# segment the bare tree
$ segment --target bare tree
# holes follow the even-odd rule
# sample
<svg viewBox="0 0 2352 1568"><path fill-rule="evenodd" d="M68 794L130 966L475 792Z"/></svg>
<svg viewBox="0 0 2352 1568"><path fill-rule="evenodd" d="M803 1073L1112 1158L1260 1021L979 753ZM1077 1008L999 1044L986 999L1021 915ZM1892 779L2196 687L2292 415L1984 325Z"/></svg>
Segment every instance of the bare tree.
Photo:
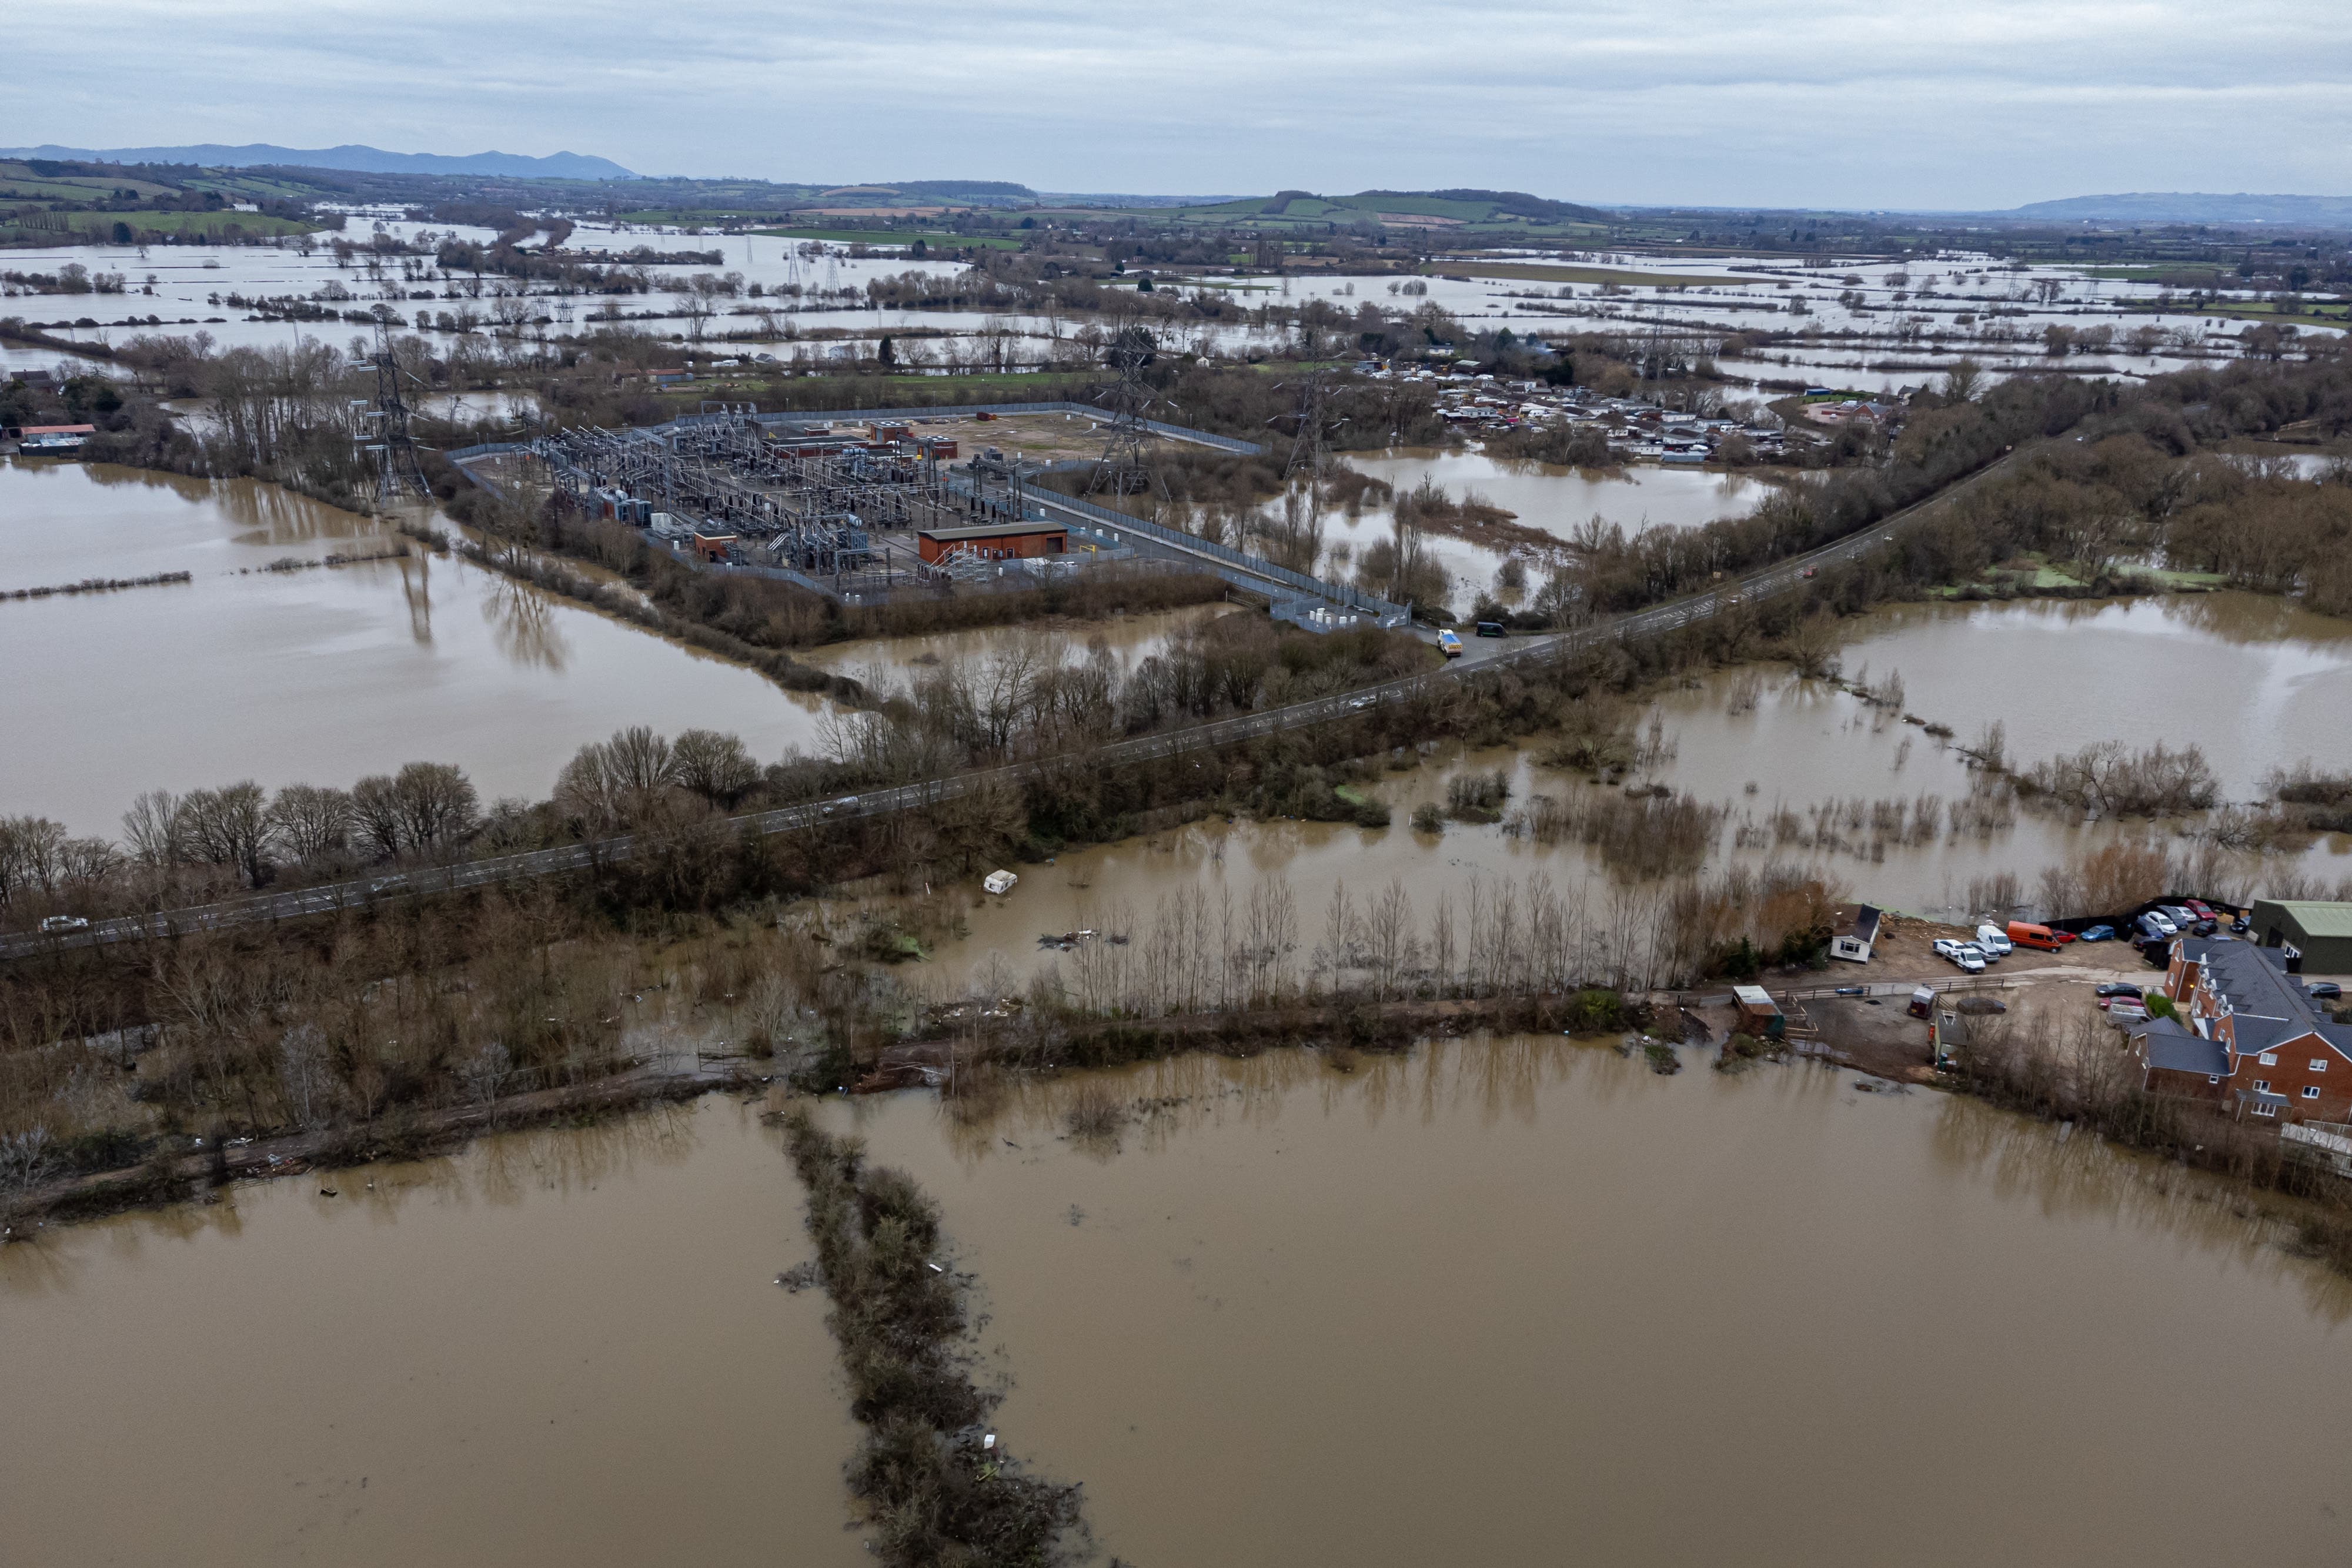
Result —
<svg viewBox="0 0 2352 1568"><path fill-rule="evenodd" d="M306 862L347 849L354 819L352 798L348 790L295 783L280 789L268 808L268 823L278 845L297 862Z"/></svg>

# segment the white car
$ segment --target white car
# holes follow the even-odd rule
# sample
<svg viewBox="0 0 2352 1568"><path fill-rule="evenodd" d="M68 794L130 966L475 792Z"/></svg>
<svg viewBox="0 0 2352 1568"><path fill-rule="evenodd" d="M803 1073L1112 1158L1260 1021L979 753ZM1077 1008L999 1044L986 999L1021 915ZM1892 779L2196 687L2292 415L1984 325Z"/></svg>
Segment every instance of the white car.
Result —
<svg viewBox="0 0 2352 1568"><path fill-rule="evenodd" d="M1958 950L1962 945L1958 939L1951 938L1937 939L1932 945L1933 950L1937 956L1949 959L1955 956Z"/></svg>
<svg viewBox="0 0 2352 1568"><path fill-rule="evenodd" d="M50 934L83 930L89 927L89 921L83 917L68 915L52 915L42 920L39 925L40 933Z"/></svg>
<svg viewBox="0 0 2352 1568"><path fill-rule="evenodd" d="M1959 944L1949 956L1956 965L1964 971L1972 974L1981 974L1987 967L1987 961L1982 952L1972 944Z"/></svg>

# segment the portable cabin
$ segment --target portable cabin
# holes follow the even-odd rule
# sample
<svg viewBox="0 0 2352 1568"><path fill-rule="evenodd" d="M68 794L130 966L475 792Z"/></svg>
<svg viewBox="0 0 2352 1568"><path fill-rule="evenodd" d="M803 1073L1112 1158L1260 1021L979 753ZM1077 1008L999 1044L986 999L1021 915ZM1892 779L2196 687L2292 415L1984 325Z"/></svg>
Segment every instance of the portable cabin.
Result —
<svg viewBox="0 0 2352 1568"><path fill-rule="evenodd" d="M1001 869L992 873L983 878L982 885L985 892L992 895L1001 895L1009 892L1018 880L1018 874Z"/></svg>
<svg viewBox="0 0 2352 1568"><path fill-rule="evenodd" d="M1738 1032L1759 1035L1777 1040L1784 1036L1785 1018L1780 1007L1762 987L1738 984L1733 988Z"/></svg>

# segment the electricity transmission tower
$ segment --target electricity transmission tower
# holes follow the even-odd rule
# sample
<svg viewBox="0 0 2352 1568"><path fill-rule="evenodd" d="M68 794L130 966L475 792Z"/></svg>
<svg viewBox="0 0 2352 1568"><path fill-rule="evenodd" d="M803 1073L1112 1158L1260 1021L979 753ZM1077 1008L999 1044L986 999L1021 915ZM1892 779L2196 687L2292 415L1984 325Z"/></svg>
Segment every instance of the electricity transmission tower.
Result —
<svg viewBox="0 0 2352 1568"><path fill-rule="evenodd" d="M408 493L425 499L431 497L430 486L422 472L408 422L409 410L400 392L400 378L407 373L400 369L393 353L388 329L379 323L377 352L371 358L376 371L377 390L375 406L365 415L375 439L364 448L375 455L377 471L376 500L390 501Z"/></svg>
<svg viewBox="0 0 2352 1568"><path fill-rule="evenodd" d="M1319 490L1328 468L1328 437L1346 419L1330 417L1328 407L1329 389L1327 373L1319 369L1307 371L1297 386L1296 431L1284 476L1286 483L1304 469L1310 483Z"/></svg>
<svg viewBox="0 0 2352 1568"><path fill-rule="evenodd" d="M1105 445L1090 476L1087 494L1106 490L1120 497L1151 488L1156 477L1143 457L1143 445L1151 434L1147 413L1156 399L1142 372L1157 357L1160 347L1156 334L1150 328L1130 324L1116 329L1105 356L1118 379L1097 399L1110 416L1105 430Z"/></svg>

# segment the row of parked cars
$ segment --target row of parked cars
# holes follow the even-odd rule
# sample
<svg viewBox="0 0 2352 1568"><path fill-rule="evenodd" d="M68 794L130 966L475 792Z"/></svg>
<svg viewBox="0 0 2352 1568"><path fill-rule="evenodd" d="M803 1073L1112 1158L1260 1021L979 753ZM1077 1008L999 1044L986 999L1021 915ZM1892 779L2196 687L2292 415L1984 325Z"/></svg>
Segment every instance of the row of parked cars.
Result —
<svg viewBox="0 0 2352 1568"><path fill-rule="evenodd" d="M1939 939L1933 944L1934 951L1969 974L1980 974L1991 964L2013 951L2015 945L2011 938L1999 927L1989 924L1979 926L1974 941L1953 938Z"/></svg>

